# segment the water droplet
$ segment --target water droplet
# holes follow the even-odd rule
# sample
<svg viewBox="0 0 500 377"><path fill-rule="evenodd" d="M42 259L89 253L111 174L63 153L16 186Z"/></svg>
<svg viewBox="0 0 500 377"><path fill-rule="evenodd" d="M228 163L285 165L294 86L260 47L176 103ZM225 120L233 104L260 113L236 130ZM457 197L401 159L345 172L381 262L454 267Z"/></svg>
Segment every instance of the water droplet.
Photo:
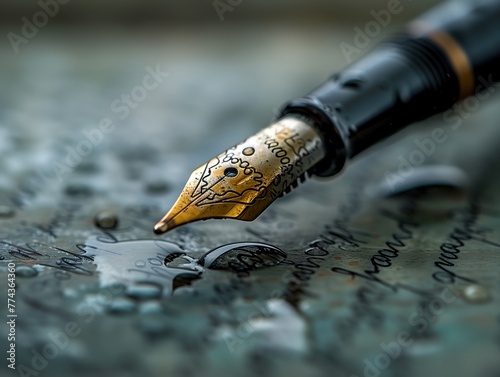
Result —
<svg viewBox="0 0 500 377"><path fill-rule="evenodd" d="M414 169L410 175L404 179L394 179L392 182L385 179L373 190L377 195L389 197L404 194L413 190L432 187L441 189L445 188L459 190L465 190L469 185L469 178L464 171L454 166L448 165L425 165ZM397 171L389 173L395 177L400 177ZM448 193L446 190L444 193Z"/></svg>
<svg viewBox="0 0 500 377"><path fill-rule="evenodd" d="M12 217L15 213L15 212L13 208L9 206L5 205L0 205L0 217L5 217L3 218Z"/></svg>
<svg viewBox="0 0 500 377"><path fill-rule="evenodd" d="M148 302L144 302L139 305L139 312L143 314L160 313L162 312L162 308L160 303L157 301L146 301Z"/></svg>
<svg viewBox="0 0 500 377"><path fill-rule="evenodd" d="M141 268L142 268L146 266L146 262L142 260L139 260L135 262L135 266Z"/></svg>
<svg viewBox="0 0 500 377"><path fill-rule="evenodd" d="M176 244L161 240L140 240L115 242L97 237L90 237L85 243L86 255L92 256L97 267L101 287L108 287L114 283L131 284L161 287L161 295L170 296L175 288L178 281L188 282L199 277L201 273L200 269L178 268L164 265L165 257L181 255L186 253ZM131 294L153 295L152 287L148 293L146 288L134 288Z"/></svg>
<svg viewBox="0 0 500 377"><path fill-rule="evenodd" d="M481 285L476 284L472 284L467 286L463 290L463 298L467 301L471 303L485 303L490 301L492 297L488 289Z"/></svg>
<svg viewBox="0 0 500 377"><path fill-rule="evenodd" d="M162 291L161 286L154 284L135 284L127 287L125 294L129 297L138 300L144 300L153 299L161 297Z"/></svg>
<svg viewBox="0 0 500 377"><path fill-rule="evenodd" d="M164 263L167 267L180 268L189 270L194 271L198 271L203 272L204 268L199 264L199 260L184 254L171 254L165 258Z"/></svg>
<svg viewBox="0 0 500 377"><path fill-rule="evenodd" d="M131 301L127 299L121 298L119 298L112 301L108 308L108 312L115 314L125 314L134 312L136 308L136 305Z"/></svg>
<svg viewBox="0 0 500 377"><path fill-rule="evenodd" d="M96 226L105 229L112 229L116 227L118 223L118 219L116 215L109 211L106 210L99 212L96 216L94 220Z"/></svg>
<svg viewBox="0 0 500 377"><path fill-rule="evenodd" d="M63 293L64 297L68 298L72 298L74 299L79 297L79 293L78 290L71 288L65 288L63 291Z"/></svg>
<svg viewBox="0 0 500 377"><path fill-rule="evenodd" d="M155 182L151 182L146 185L146 191L151 194L162 194L168 192L170 188L168 184L166 182L162 181L157 181Z"/></svg>
<svg viewBox="0 0 500 377"><path fill-rule="evenodd" d="M279 264L286 259L286 253L272 245L261 243L254 243L244 242L242 243L235 243L222 246L208 252L199 260L199 264L207 268L214 269L220 269L238 271L248 271Z"/></svg>
<svg viewBox="0 0 500 377"><path fill-rule="evenodd" d="M253 147L248 147L246 148L242 151L243 155L248 156L250 156L254 154L255 150Z"/></svg>
<svg viewBox="0 0 500 377"><path fill-rule="evenodd" d="M30 278L28 277L33 277L37 275L38 275L38 273L33 267L29 266L16 266L16 276Z"/></svg>

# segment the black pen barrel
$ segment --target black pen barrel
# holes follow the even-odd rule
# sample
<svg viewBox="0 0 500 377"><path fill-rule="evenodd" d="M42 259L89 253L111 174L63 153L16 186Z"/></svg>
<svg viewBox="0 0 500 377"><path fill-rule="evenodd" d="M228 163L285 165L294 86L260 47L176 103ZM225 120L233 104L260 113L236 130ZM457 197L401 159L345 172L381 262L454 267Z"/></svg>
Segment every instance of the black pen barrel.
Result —
<svg viewBox="0 0 500 377"><path fill-rule="evenodd" d="M281 117L291 114L305 115L321 132L327 148L327 157L312 170L315 175L324 176L333 175L341 170L347 160L410 124L450 108L453 104L500 79L500 0L486 0L466 3L454 1L446 3L411 23L405 32L382 44L340 73L336 74L308 95L288 102L282 110Z"/></svg>

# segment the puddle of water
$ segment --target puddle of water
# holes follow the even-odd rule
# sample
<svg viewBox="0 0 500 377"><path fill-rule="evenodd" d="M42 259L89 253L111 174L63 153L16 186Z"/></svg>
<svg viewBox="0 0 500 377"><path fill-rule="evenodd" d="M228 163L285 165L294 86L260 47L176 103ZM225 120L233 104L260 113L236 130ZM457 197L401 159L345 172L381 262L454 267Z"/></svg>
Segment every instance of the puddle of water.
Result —
<svg viewBox="0 0 500 377"><path fill-rule="evenodd" d="M91 237L86 242L86 255L93 256L99 275L101 288L119 283L127 284L128 288L126 294L135 299L141 299L171 295L176 284L175 280L179 279L184 282L199 278L201 271L165 266L163 261L168 257L173 258L186 254L178 245L162 240L136 240L132 241L108 242L98 237Z"/></svg>

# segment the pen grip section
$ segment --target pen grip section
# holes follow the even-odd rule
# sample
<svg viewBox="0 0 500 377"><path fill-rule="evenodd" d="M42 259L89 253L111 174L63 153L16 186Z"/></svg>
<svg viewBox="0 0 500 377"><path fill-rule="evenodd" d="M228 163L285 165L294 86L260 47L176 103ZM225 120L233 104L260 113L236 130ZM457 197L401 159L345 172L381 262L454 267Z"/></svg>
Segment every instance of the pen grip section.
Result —
<svg viewBox="0 0 500 377"><path fill-rule="evenodd" d="M425 37L417 38L404 34L391 42L381 45L362 59L339 74L335 75L305 97L293 100L286 104L282 114L296 113L307 115L322 132L329 155L316 169L315 175L329 176L341 170L346 161L381 140L391 135L411 123L418 121L450 107L458 98L459 86L456 74L446 56L432 41Z"/></svg>

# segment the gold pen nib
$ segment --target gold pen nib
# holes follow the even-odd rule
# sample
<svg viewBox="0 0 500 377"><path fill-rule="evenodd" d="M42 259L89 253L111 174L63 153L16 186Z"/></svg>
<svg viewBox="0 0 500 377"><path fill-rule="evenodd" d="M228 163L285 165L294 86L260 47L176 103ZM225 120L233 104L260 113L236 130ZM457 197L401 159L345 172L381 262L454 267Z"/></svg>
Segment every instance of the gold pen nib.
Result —
<svg viewBox="0 0 500 377"><path fill-rule="evenodd" d="M155 233L160 234L180 225L209 218L231 218L248 221L253 220L260 214L277 198L297 183L299 179L305 179L306 172L325 156L323 143L317 131L302 120L291 117L286 117L264 129L244 142L222 153L194 171L191 175L179 198L170 210L154 227Z"/></svg>

